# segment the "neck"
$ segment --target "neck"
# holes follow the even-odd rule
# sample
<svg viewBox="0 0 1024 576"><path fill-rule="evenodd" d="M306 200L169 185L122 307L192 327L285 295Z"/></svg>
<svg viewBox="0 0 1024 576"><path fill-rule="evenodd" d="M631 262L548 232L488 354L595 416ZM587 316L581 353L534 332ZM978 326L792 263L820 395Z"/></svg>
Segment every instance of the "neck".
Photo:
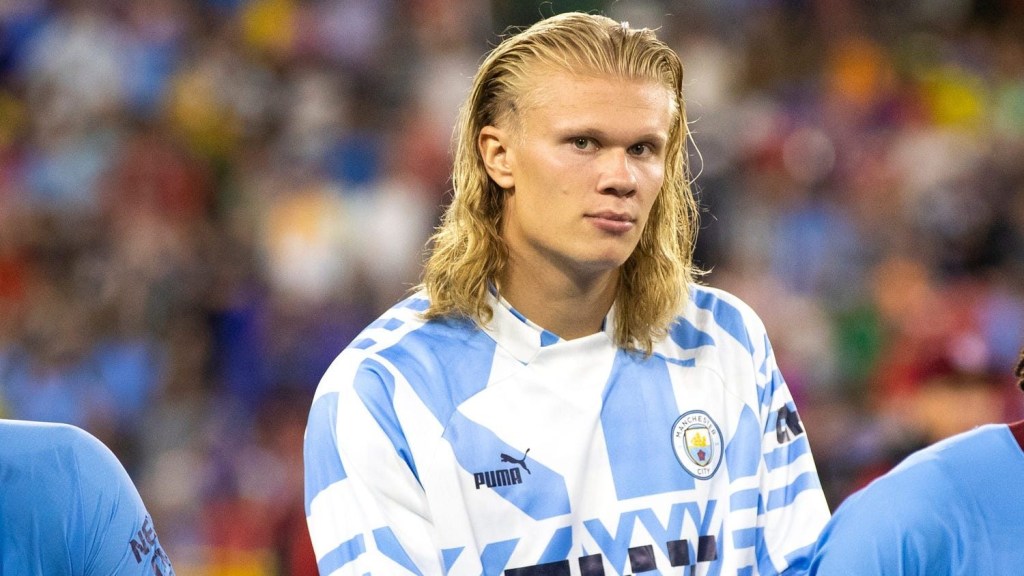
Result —
<svg viewBox="0 0 1024 576"><path fill-rule="evenodd" d="M609 271L595 277L583 279L570 277L564 273L546 274L513 268L499 282L499 292L514 308L532 322L566 340L570 340L591 335L601 331L602 324L616 297L618 270Z"/></svg>

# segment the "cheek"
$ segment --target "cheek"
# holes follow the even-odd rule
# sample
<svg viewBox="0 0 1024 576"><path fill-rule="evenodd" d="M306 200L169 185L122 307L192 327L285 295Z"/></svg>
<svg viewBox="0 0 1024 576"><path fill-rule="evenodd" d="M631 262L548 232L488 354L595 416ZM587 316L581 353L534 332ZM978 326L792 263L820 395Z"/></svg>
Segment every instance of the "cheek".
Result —
<svg viewBox="0 0 1024 576"><path fill-rule="evenodd" d="M644 170L641 177L640 192L642 196L640 200L644 206L645 211L649 211L657 197L660 193L664 183L664 170L660 166L656 167L651 167Z"/></svg>
<svg viewBox="0 0 1024 576"><path fill-rule="evenodd" d="M530 210L535 219L554 220L561 210L557 207L571 201L571 197L579 190L586 175L585 167L577 160L568 160L553 154L545 157L532 157L530 162L522 164L516 183L515 189L521 208Z"/></svg>
<svg viewBox="0 0 1024 576"><path fill-rule="evenodd" d="M523 154L520 164L521 173L525 176L535 185L550 185L552 181L561 181L580 177L588 168L588 164L591 160L585 156L569 152L565 147L553 146L537 146Z"/></svg>
<svg viewBox="0 0 1024 576"><path fill-rule="evenodd" d="M653 189L656 193L662 186L664 182L665 174L664 166L660 163L642 164L640 168L639 176L643 181L644 189Z"/></svg>

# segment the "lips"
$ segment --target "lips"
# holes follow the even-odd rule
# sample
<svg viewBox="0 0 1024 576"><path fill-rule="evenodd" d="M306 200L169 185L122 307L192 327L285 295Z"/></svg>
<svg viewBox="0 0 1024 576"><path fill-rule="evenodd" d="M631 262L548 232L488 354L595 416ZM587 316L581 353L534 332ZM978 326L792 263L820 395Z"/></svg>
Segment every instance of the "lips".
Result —
<svg viewBox="0 0 1024 576"><path fill-rule="evenodd" d="M632 230L635 224L635 219L628 214L623 212L609 211L602 211L589 214L585 217L592 222L597 228L608 233L619 234Z"/></svg>
<svg viewBox="0 0 1024 576"><path fill-rule="evenodd" d="M607 211L602 211L585 215L590 218L620 222L633 222L636 220L628 214L623 212Z"/></svg>

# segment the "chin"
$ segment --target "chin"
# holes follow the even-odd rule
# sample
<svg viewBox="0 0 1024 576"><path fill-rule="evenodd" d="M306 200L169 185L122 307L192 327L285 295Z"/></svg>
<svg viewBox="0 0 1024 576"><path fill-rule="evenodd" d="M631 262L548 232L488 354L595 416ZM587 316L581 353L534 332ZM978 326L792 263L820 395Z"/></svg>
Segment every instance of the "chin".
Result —
<svg viewBox="0 0 1024 576"><path fill-rule="evenodd" d="M582 265L586 269L596 273L609 271L618 269L627 261L631 253L617 253L613 254L604 254L596 256L586 260L586 263Z"/></svg>

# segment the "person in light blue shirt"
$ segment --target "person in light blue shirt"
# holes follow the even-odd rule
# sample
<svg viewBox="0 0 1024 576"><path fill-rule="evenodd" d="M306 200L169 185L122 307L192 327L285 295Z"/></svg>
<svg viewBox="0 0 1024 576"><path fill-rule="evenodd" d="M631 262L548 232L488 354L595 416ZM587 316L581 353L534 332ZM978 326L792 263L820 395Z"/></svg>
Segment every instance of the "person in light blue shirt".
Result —
<svg viewBox="0 0 1024 576"><path fill-rule="evenodd" d="M855 574L859 576L882 575L923 576L1020 574L1024 568L1024 497L1020 484L1024 476L1024 420L1008 424L987 424L940 441L914 453L889 472L845 500L839 507L821 535L813 556L810 573L825 576ZM1024 349L1015 372L1020 386L1024 389L1024 353Z"/></svg>
<svg viewBox="0 0 1024 576"><path fill-rule="evenodd" d="M136 488L118 459L104 444L84 430L70 425L0 419L0 576L41 576L144 575L169 576L174 574L171 564L158 539L153 523Z"/></svg>

